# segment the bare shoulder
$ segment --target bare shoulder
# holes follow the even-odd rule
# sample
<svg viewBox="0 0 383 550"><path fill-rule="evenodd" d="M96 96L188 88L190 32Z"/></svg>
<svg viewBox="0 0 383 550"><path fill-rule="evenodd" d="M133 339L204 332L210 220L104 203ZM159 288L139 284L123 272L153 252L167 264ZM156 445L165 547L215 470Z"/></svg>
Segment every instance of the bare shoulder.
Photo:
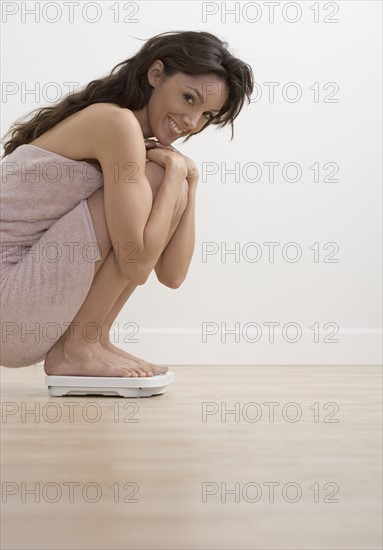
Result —
<svg viewBox="0 0 383 550"><path fill-rule="evenodd" d="M141 138L143 150L145 150L144 143L144 137L139 122L131 110L111 104L95 104L89 107L95 107L88 114L87 125L92 134L92 143L96 158L104 153L135 141Z"/></svg>
<svg viewBox="0 0 383 550"><path fill-rule="evenodd" d="M130 109L124 108L112 103L96 103L91 105L90 105L77 113L81 118L83 124L91 130L100 125L109 129L110 125L109 122L113 122L113 125L118 124L119 120L122 124L127 121L137 122L137 127L141 128L138 121Z"/></svg>
<svg viewBox="0 0 383 550"><path fill-rule="evenodd" d="M143 137L140 125L132 111L112 103L95 103L71 115L37 138L30 143L34 145L74 160L93 160L100 164L100 155L114 144L125 133L129 135L133 133L136 139L141 133L143 142Z"/></svg>

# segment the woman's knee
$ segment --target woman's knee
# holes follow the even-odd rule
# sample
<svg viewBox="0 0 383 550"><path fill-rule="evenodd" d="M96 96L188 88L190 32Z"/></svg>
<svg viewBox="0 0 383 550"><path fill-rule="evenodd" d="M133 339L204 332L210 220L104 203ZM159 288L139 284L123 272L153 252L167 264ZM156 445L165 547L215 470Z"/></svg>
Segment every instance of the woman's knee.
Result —
<svg viewBox="0 0 383 550"><path fill-rule="evenodd" d="M170 231L172 236L173 235L177 227L186 208L188 199L188 183L185 178L181 185L181 191L179 195L174 209ZM146 176L151 186L153 194L153 200L155 199L163 180L165 169L152 161L148 161L146 164Z"/></svg>
<svg viewBox="0 0 383 550"><path fill-rule="evenodd" d="M158 192L162 182L165 173L165 169L154 162L147 160L145 168L145 174L151 186L153 194L153 198L155 198Z"/></svg>
<svg viewBox="0 0 383 550"><path fill-rule="evenodd" d="M148 161L146 164L145 170L146 176L152 188L153 198L155 198L158 192L163 180L165 169L154 162ZM188 195L188 183L185 177L181 185L180 196L179 196L177 209L184 211L187 205Z"/></svg>

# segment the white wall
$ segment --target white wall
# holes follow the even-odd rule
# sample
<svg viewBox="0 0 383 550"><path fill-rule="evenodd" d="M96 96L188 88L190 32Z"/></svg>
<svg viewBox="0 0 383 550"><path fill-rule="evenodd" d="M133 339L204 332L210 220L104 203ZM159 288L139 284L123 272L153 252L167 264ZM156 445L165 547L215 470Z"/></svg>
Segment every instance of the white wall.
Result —
<svg viewBox="0 0 383 550"><path fill-rule="evenodd" d="M2 136L13 121L37 107L49 104L55 88L46 84L55 82L65 94L68 81L82 85L110 71L115 64L134 54L149 37L168 30L207 30L228 41L232 52L253 66L256 84L253 102L245 106L235 124L235 139L230 143L230 129L207 131L184 145L175 145L199 165L202 177L197 190L196 247L186 282L176 291L160 285L153 273L145 286L138 287L117 318L115 344L158 364L368 364L381 363L381 298L381 98L381 35L382 3L375 1L279 2L272 17L266 2L135 2L127 12L128 2L120 2L120 19L113 23L113 2L79 2L73 23L69 23L69 9L59 2L31 2L3 2L3 14L17 4L19 12L8 16L3 29L3 63ZM41 17L23 14L23 5L29 9L36 5ZM42 93L23 97L22 87L40 89ZM269 260L269 242L277 242L274 262ZM239 255L220 256L225 246L228 250L238 246ZM218 252L203 259L203 249L209 244ZM278 323L273 341L266 323ZM273 182L266 163L277 163ZM4 85L15 83L14 93L4 95ZM256 248L248 243L257 243L262 258L253 263ZM224 329L238 327L238 335L228 334L225 342ZM233 170L236 163L240 173L224 175L224 169ZM262 330L256 343L254 329L257 323ZM96 16L96 7L101 15L97 23L86 22ZM288 261L298 250L302 255L298 261ZM51 22L57 13L55 6L62 10L56 23ZM290 322L301 332L301 338L293 344L297 332ZM204 341L203 328L213 332ZM255 162L260 167L259 178L256 182ZM216 174L203 177L216 166ZM320 255L314 262L314 247ZM273 97L271 83L277 83ZM88 12L80 13L87 3ZM129 336L136 326L136 335Z"/></svg>

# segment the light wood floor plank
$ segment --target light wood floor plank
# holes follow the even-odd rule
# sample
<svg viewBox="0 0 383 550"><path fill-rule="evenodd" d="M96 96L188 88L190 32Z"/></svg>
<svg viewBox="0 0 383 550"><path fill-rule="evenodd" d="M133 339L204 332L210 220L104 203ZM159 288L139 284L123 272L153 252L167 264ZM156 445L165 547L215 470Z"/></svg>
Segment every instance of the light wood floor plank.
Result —
<svg viewBox="0 0 383 550"><path fill-rule="evenodd" d="M45 374L40 365L21 369L1 368L1 480L2 494L1 549L115 550L121 549L295 549L367 550L382 548L381 531L382 496L381 487L381 401L382 385L381 368L372 366L274 367L225 366L221 367L171 367L176 379L164 395L145 399L127 399L95 396L50 398L44 384ZM269 497L270 482L277 483L273 502ZM274 422L270 417L271 402L276 402ZM68 483L75 483L72 503ZM203 502L203 488L212 490ZM298 489L302 492L300 499L292 503ZM34 495L24 492L34 487L38 490ZM254 422L257 410L262 416ZM292 421L298 411L302 417ZM260 491L255 503L257 483ZM203 418L204 408L211 412Z"/></svg>

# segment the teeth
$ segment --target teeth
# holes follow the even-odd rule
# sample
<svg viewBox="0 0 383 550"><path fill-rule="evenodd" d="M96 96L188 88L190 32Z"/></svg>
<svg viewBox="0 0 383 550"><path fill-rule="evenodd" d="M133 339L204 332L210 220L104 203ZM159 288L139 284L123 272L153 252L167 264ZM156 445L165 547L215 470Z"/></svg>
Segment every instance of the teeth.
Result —
<svg viewBox="0 0 383 550"><path fill-rule="evenodd" d="M172 128L175 132L175 133L179 135L180 134L182 133L182 130L180 130L173 120L169 117L170 123L170 124Z"/></svg>

